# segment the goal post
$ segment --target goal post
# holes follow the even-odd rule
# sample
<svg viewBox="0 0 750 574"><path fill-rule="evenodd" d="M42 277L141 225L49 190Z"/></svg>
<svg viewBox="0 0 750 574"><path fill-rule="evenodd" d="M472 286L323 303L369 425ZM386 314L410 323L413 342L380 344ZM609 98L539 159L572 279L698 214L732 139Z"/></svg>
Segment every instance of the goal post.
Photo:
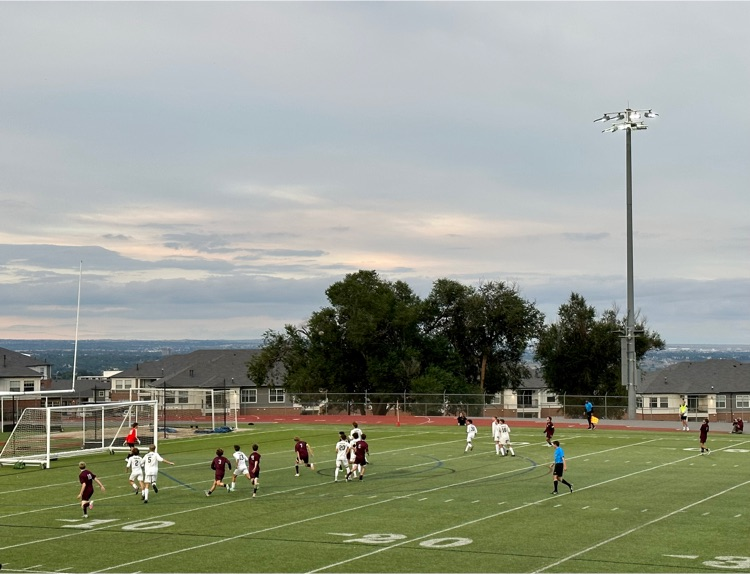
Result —
<svg viewBox="0 0 750 574"><path fill-rule="evenodd" d="M138 422L138 437L143 445L156 444L158 439L158 401L127 401L108 403L95 403L81 405L25 408L0 453L0 465L22 463L39 465L48 469L52 461L60 458L80 456L87 453L127 451L124 440L133 422Z"/></svg>

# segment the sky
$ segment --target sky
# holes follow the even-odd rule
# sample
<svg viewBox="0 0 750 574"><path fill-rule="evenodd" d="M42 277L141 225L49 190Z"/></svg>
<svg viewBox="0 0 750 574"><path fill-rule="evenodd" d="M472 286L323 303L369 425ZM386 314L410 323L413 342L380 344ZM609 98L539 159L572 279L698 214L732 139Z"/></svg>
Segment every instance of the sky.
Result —
<svg viewBox="0 0 750 574"><path fill-rule="evenodd" d="M451 278L476 287L487 280L511 283L552 322L574 291L598 310L626 309L626 136L592 120L628 108L658 112L645 131L632 132L632 192L635 312L669 343L750 344L750 72L750 2L300 2L0 2L0 339L74 339L80 271L81 267L80 339L251 339L289 323L298 325L327 303L325 289L353 271L374 269L387 281L403 280L423 299L438 278Z"/></svg>

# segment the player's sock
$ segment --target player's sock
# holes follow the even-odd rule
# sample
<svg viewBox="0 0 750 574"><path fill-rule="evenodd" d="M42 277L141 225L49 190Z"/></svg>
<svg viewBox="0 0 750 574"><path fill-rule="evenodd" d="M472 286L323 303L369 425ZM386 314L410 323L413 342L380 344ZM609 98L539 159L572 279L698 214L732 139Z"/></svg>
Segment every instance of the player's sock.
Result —
<svg viewBox="0 0 750 574"><path fill-rule="evenodd" d="M154 493L158 493L158 489L156 483L153 483L152 485Z"/></svg>
<svg viewBox="0 0 750 574"><path fill-rule="evenodd" d="M146 487L143 492L143 496L144 502L148 502L149 493L149 489L150 488Z"/></svg>
<svg viewBox="0 0 750 574"><path fill-rule="evenodd" d="M503 447L502 448L501 446L500 451L501 456L505 456L505 451Z"/></svg>
<svg viewBox="0 0 750 574"><path fill-rule="evenodd" d="M554 493L558 492L558 481L556 480L554 482L553 480Z"/></svg>
<svg viewBox="0 0 750 574"><path fill-rule="evenodd" d="M511 448L509 448L509 450L511 454L511 456L515 456L515 453L513 449Z"/></svg>

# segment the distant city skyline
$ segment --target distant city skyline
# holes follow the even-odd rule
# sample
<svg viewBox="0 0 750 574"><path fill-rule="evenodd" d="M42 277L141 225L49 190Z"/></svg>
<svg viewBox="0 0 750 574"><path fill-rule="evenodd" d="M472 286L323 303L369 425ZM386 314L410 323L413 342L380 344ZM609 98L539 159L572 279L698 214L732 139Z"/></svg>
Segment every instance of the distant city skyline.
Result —
<svg viewBox="0 0 750 574"><path fill-rule="evenodd" d="M552 321L574 291L601 313L615 305L623 315L626 307L625 134L603 134L593 119L625 108L652 109L661 115L632 136L635 308L668 343L750 344L750 197L749 126L750 77L747 73L749 3L491 2L487 3L111 2L78 3L0 2L0 49L10 56L0 60L0 173L0 337L24 339L74 339L79 263L84 262L79 339L260 339L265 331L301 323L326 303L325 289L349 273L374 268L385 280L403 280L423 299L437 279L450 278L475 286L487 281L511 282Z"/></svg>

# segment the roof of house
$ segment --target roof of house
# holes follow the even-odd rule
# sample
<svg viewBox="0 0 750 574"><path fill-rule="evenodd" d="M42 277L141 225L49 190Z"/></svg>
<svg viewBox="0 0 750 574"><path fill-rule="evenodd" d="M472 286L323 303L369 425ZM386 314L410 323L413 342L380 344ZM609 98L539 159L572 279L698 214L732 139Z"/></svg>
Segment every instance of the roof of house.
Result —
<svg viewBox="0 0 750 574"><path fill-rule="evenodd" d="M231 387L255 385L248 377L248 361L254 356L260 353L260 349L217 349L215 350L198 350L188 354L167 356L157 361L146 362L114 375L111 379L152 379L154 386L165 386L169 388L220 388L225 385Z"/></svg>
<svg viewBox="0 0 750 574"><path fill-rule="evenodd" d="M705 361L687 362L682 362L671 365L663 369L646 374L638 388L639 394L656 394L660 393L685 395L694 394L750 393L750 363L739 362L731 359L710 359Z"/></svg>
<svg viewBox="0 0 750 574"><path fill-rule="evenodd" d="M3 348L0 348L0 355L2 355L2 360L0 360L0 378L20 377L29 378L41 378L42 376L39 372L31 368L35 366L48 365L44 361L40 361L34 357L21 353Z"/></svg>

